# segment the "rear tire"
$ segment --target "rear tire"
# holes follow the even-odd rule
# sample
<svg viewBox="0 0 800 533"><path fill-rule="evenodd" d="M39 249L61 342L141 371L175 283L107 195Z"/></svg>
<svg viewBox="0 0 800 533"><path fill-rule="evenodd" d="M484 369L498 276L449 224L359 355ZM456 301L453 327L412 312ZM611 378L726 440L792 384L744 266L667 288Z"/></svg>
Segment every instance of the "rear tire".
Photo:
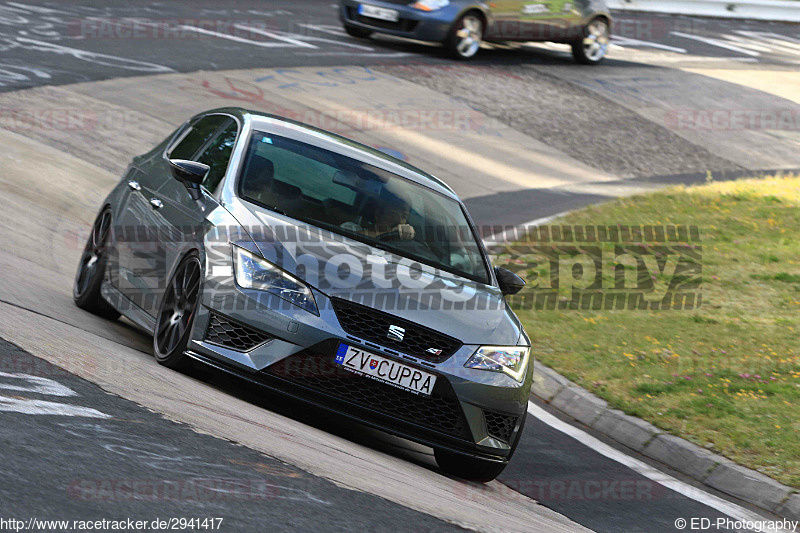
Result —
<svg viewBox="0 0 800 533"><path fill-rule="evenodd" d="M358 38L365 39L370 37L373 33L373 31L364 29L358 27L345 24L344 28L347 34L353 37Z"/></svg>
<svg viewBox="0 0 800 533"><path fill-rule="evenodd" d="M167 285L157 316L154 339L154 354L158 363L174 370L185 370L191 366L191 360L185 354L199 302L200 287L202 280L202 269L197 252L192 252L181 261Z"/></svg>
<svg viewBox="0 0 800 533"><path fill-rule="evenodd" d="M121 314L102 297L101 288L104 277L109 254L109 242L112 229L112 217L110 209L106 208L102 210L95 221L80 261L73 288L73 298L77 306L96 315L112 320L118 319Z"/></svg>
<svg viewBox="0 0 800 533"><path fill-rule="evenodd" d="M498 463L467 456L441 449L435 449L434 453L436 461L439 467L444 473L460 478L471 481L484 482L488 482L493 480L501 474L507 465L507 463Z"/></svg>
<svg viewBox="0 0 800 533"><path fill-rule="evenodd" d="M449 35L443 42L444 49L450 57L461 60L469 60L477 54L480 48L484 33L484 24L483 19L477 11L470 11L461 16L453 25Z"/></svg>
<svg viewBox="0 0 800 533"><path fill-rule="evenodd" d="M604 60L607 54L610 40L610 28L607 20L603 18L596 18L589 22L582 32L584 36L582 40L571 43L573 56L576 62L588 65L594 65L598 64Z"/></svg>

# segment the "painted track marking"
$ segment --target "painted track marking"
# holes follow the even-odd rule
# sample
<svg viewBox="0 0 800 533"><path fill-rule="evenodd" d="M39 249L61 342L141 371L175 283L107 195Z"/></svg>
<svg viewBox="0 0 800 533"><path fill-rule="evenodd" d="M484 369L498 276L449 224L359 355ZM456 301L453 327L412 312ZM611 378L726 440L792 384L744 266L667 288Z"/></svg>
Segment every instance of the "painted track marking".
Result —
<svg viewBox="0 0 800 533"><path fill-rule="evenodd" d="M669 489L729 516L736 520L761 522L769 520L740 506L681 481L657 469L614 448L583 431L559 419L533 403L529 401L527 412L544 423L569 436L600 454L625 466L645 477L660 484ZM766 530L775 533L789 533L784 530L773 530Z"/></svg>

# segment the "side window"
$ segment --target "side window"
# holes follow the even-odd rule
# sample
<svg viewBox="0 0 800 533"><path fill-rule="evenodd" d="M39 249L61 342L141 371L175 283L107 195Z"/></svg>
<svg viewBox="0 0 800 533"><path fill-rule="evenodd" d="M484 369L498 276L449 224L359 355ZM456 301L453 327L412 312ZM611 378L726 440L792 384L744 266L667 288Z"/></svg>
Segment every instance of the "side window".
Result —
<svg viewBox="0 0 800 533"><path fill-rule="evenodd" d="M221 115L214 115L202 118L193 124L190 130L177 145L174 146L169 154L169 158L176 159L192 160L195 155L212 137L223 124L231 118Z"/></svg>
<svg viewBox="0 0 800 533"><path fill-rule="evenodd" d="M229 123L223 125L223 128L217 136L208 144L200 155L195 159L199 162L209 165L210 171L201 185L206 188L209 192L213 193L225 175L236 139L238 132L238 126L234 120L228 119Z"/></svg>

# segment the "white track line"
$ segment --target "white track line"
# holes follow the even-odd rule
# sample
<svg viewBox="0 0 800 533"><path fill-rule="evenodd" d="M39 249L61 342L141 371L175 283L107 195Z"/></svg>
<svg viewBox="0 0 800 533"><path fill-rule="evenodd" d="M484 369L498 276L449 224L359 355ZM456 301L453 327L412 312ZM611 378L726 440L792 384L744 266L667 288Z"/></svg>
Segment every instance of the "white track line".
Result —
<svg viewBox="0 0 800 533"><path fill-rule="evenodd" d="M484 239L484 243L487 248L498 246L515 242L525 235L527 230L536 227L547 224L556 219L570 213L572 211L563 211L550 216L535 219L528 222L505 229L497 233L492 234Z"/></svg>
<svg viewBox="0 0 800 533"><path fill-rule="evenodd" d="M341 26L325 25L310 24L304 23L300 23L298 26L334 35L347 37L348 35L345 31L341 29Z"/></svg>
<svg viewBox="0 0 800 533"><path fill-rule="evenodd" d="M291 34L284 32L272 32L261 28L257 28L243 24L233 24L238 29L262 35L276 40L285 42L300 48L306 48L317 49L318 47L294 38L290 37Z"/></svg>
<svg viewBox="0 0 800 533"><path fill-rule="evenodd" d="M601 441L576 427L562 421L531 402L528 402L528 413L557 430L571 437L595 451L676 492L710 507L736 520L762 522L770 520L740 506L681 481L643 462L625 454ZM778 533L790 533L786 530L774 530L763 530Z"/></svg>
<svg viewBox="0 0 800 533"><path fill-rule="evenodd" d="M207 30L203 28L189 25L182 25L180 28L187 31L192 31L218 38L265 48L309 48L316 49L317 47L306 43L290 42L285 39L277 39L283 42L271 42L255 41L234 35ZM268 32L257 32L250 30L256 33L266 34ZM273 33L268 36L275 38Z"/></svg>
<svg viewBox="0 0 800 533"><path fill-rule="evenodd" d="M111 416L92 408L74 405L53 402L41 400L13 398L0 395L0 412L14 412L31 415L65 416L99 418L111 418Z"/></svg>
<svg viewBox="0 0 800 533"><path fill-rule="evenodd" d="M384 57L388 58L405 57L413 54L400 52L396 53L388 53L344 52L325 52L321 51L319 52L297 52L296 55L313 57L326 56L337 56L360 57Z"/></svg>
<svg viewBox="0 0 800 533"><path fill-rule="evenodd" d="M728 42L717 39L705 37L697 35L687 34L682 32L672 31L671 34L676 36L701 42L747 55L754 57L759 57L761 54L755 51L746 49Z"/></svg>
<svg viewBox="0 0 800 533"><path fill-rule="evenodd" d="M59 45L54 43L41 41L17 36L14 40L19 44L21 44L24 49L52 53L59 55L69 55L77 59L87 61L98 65L121 68L128 70L143 72L162 73L170 73L175 71L171 68L161 65L127 58Z"/></svg>
<svg viewBox="0 0 800 533"><path fill-rule="evenodd" d="M622 47L646 47L669 51L682 54L687 54L687 50L682 48L670 46L659 43L630 38L614 35L612 35L612 43Z"/></svg>

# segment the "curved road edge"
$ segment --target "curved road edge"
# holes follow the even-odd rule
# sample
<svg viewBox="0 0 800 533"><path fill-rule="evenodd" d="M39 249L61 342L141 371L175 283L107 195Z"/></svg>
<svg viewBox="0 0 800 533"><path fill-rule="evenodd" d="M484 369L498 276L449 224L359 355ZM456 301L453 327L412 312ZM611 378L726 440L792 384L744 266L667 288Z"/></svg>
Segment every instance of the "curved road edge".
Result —
<svg viewBox="0 0 800 533"><path fill-rule="evenodd" d="M537 362L534 369L533 394L568 416L619 443L719 491L791 520L800 520L800 494L791 487L784 485L761 473L737 464L726 458L711 452L675 435L670 434L643 420L609 407L606 401L579 386L545 365Z"/></svg>

